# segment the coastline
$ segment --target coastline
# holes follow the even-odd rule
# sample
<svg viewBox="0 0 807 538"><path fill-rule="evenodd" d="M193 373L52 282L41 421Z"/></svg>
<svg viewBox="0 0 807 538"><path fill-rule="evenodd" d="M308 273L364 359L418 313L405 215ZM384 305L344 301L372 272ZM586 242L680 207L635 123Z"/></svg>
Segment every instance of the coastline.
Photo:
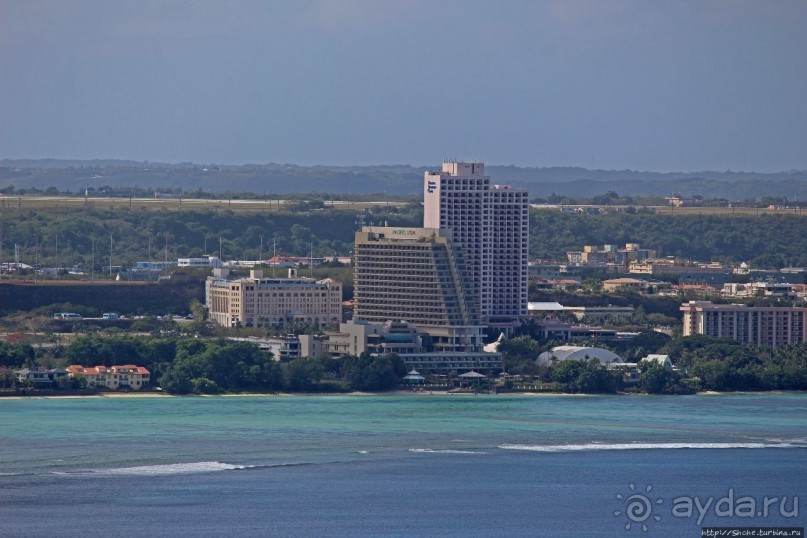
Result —
<svg viewBox="0 0 807 538"><path fill-rule="evenodd" d="M262 397L336 396L353 397L370 396L374 397L383 396L457 396L461 397L494 396L545 397L584 397L603 396L603 394L539 392L525 392L485 393L438 391L421 391L394 390L385 392L365 392L357 391L342 393L290 393L286 392L264 393L189 394L175 395L159 392L139 392L117 393L113 392L88 395L30 395L0 396L0 402L5 400L40 399L137 399L160 398L239 398ZM803 391L739 391L731 392L701 391L692 395L701 396L756 395L786 394L807 394ZM659 396L643 393L617 393L609 396Z"/></svg>

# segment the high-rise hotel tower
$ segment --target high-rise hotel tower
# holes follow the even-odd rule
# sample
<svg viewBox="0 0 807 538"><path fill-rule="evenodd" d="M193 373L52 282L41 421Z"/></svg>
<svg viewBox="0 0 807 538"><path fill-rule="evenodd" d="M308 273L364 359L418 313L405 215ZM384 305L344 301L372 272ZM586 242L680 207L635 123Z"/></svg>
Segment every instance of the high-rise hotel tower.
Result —
<svg viewBox="0 0 807 538"><path fill-rule="evenodd" d="M442 170L438 172L426 172L424 180L424 228L452 229L454 245L462 249L472 282L473 291L483 323L491 327L507 329L517 326L527 317L529 204L527 191L500 185L491 185L489 176L484 175L484 163L443 162Z"/></svg>

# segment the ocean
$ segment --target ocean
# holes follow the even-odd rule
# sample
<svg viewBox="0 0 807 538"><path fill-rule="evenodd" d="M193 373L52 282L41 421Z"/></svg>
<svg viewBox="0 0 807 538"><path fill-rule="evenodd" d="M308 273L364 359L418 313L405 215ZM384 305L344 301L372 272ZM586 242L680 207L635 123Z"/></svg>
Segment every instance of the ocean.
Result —
<svg viewBox="0 0 807 538"><path fill-rule="evenodd" d="M586 537L641 536L700 537L702 527L804 527L807 520L807 394L778 393L680 396L539 396L407 395L0 399L0 536L551 536Z"/></svg>

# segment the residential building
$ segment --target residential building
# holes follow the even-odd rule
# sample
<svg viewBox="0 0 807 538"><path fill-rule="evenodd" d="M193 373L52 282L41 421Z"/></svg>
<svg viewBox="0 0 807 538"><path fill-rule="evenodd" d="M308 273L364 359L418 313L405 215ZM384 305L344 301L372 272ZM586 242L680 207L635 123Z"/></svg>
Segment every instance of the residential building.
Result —
<svg viewBox="0 0 807 538"><path fill-rule="evenodd" d="M31 383L35 387L44 388L53 386L53 383L68 375L67 370L60 368L49 369L42 367L34 367L30 368L24 368L13 372L18 382L22 383L27 382Z"/></svg>
<svg viewBox="0 0 807 538"><path fill-rule="evenodd" d="M567 251L567 259L570 264L584 266L605 266L612 264L623 266L629 262L640 261L655 258L657 251L650 249L642 249L638 243L627 243L624 248L619 248L615 245L604 245L601 247L594 245L588 245L584 246L582 251ZM618 272L613 269L612 272Z"/></svg>
<svg viewBox="0 0 807 538"><path fill-rule="evenodd" d="M341 322L342 308L342 284L332 279L317 280L308 278L295 278L296 273L292 268L290 278L265 278L262 270L251 270L248 278L231 278L228 269L216 269L213 276L206 279L206 305L209 311L209 318L220 325L228 327L243 326L280 326L293 323L313 324L320 327Z"/></svg>
<svg viewBox="0 0 807 538"><path fill-rule="evenodd" d="M85 367L78 365L71 365L66 369L70 378L85 379L89 388L96 388L112 390L126 389L139 390L145 389L150 382L150 371L144 367L128 364L130 365Z"/></svg>
<svg viewBox="0 0 807 538"><path fill-rule="evenodd" d="M657 364L661 366L666 369L672 370L674 368L669 355L663 354L648 354L648 355L640 359L639 364Z"/></svg>
<svg viewBox="0 0 807 538"><path fill-rule="evenodd" d="M728 283L724 284L722 292L725 296L737 298L750 297L779 297L793 299L796 297L793 284L785 283L763 282L751 282L749 283Z"/></svg>
<svg viewBox="0 0 807 538"><path fill-rule="evenodd" d="M300 341L298 337L294 335L285 335L287 336L272 338L248 337L244 338L238 337L228 337L229 340L253 343L258 346L260 350L271 354L274 360L281 361L287 361L301 356L300 351Z"/></svg>
<svg viewBox="0 0 807 538"><path fill-rule="evenodd" d="M729 338L747 344L754 344L773 347L807 342L807 308L795 307L756 307L734 304L728 305L714 304L709 301L692 301L682 304L680 309L683 313L683 336L701 334L721 338Z"/></svg>
<svg viewBox="0 0 807 538"><path fill-rule="evenodd" d="M482 323L510 331L527 317L528 242L528 191L490 183L490 177L484 174L484 164L449 161L443 163L441 171L426 171L424 179L424 228L451 230L454 247L462 250L467 264L474 298Z"/></svg>
<svg viewBox="0 0 807 538"><path fill-rule="evenodd" d="M618 291L616 290L641 292L648 291L652 286L650 283L644 280L632 278L617 278L603 281L602 284L605 291L609 292Z"/></svg>

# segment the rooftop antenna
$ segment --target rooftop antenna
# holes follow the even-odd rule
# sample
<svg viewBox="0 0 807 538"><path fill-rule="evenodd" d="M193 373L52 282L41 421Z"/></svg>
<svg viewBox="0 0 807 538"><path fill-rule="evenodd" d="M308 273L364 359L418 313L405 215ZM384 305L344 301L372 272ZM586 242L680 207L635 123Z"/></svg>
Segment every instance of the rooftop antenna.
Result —
<svg viewBox="0 0 807 538"><path fill-rule="evenodd" d="M310 244L309 265L309 274L313 279L313 242L312 240Z"/></svg>
<svg viewBox="0 0 807 538"><path fill-rule="evenodd" d="M273 255L274 263L269 265L273 266L272 267L272 273L273 279L275 276L275 271L277 263L276 255L276 242L277 238L275 235L273 238Z"/></svg>

